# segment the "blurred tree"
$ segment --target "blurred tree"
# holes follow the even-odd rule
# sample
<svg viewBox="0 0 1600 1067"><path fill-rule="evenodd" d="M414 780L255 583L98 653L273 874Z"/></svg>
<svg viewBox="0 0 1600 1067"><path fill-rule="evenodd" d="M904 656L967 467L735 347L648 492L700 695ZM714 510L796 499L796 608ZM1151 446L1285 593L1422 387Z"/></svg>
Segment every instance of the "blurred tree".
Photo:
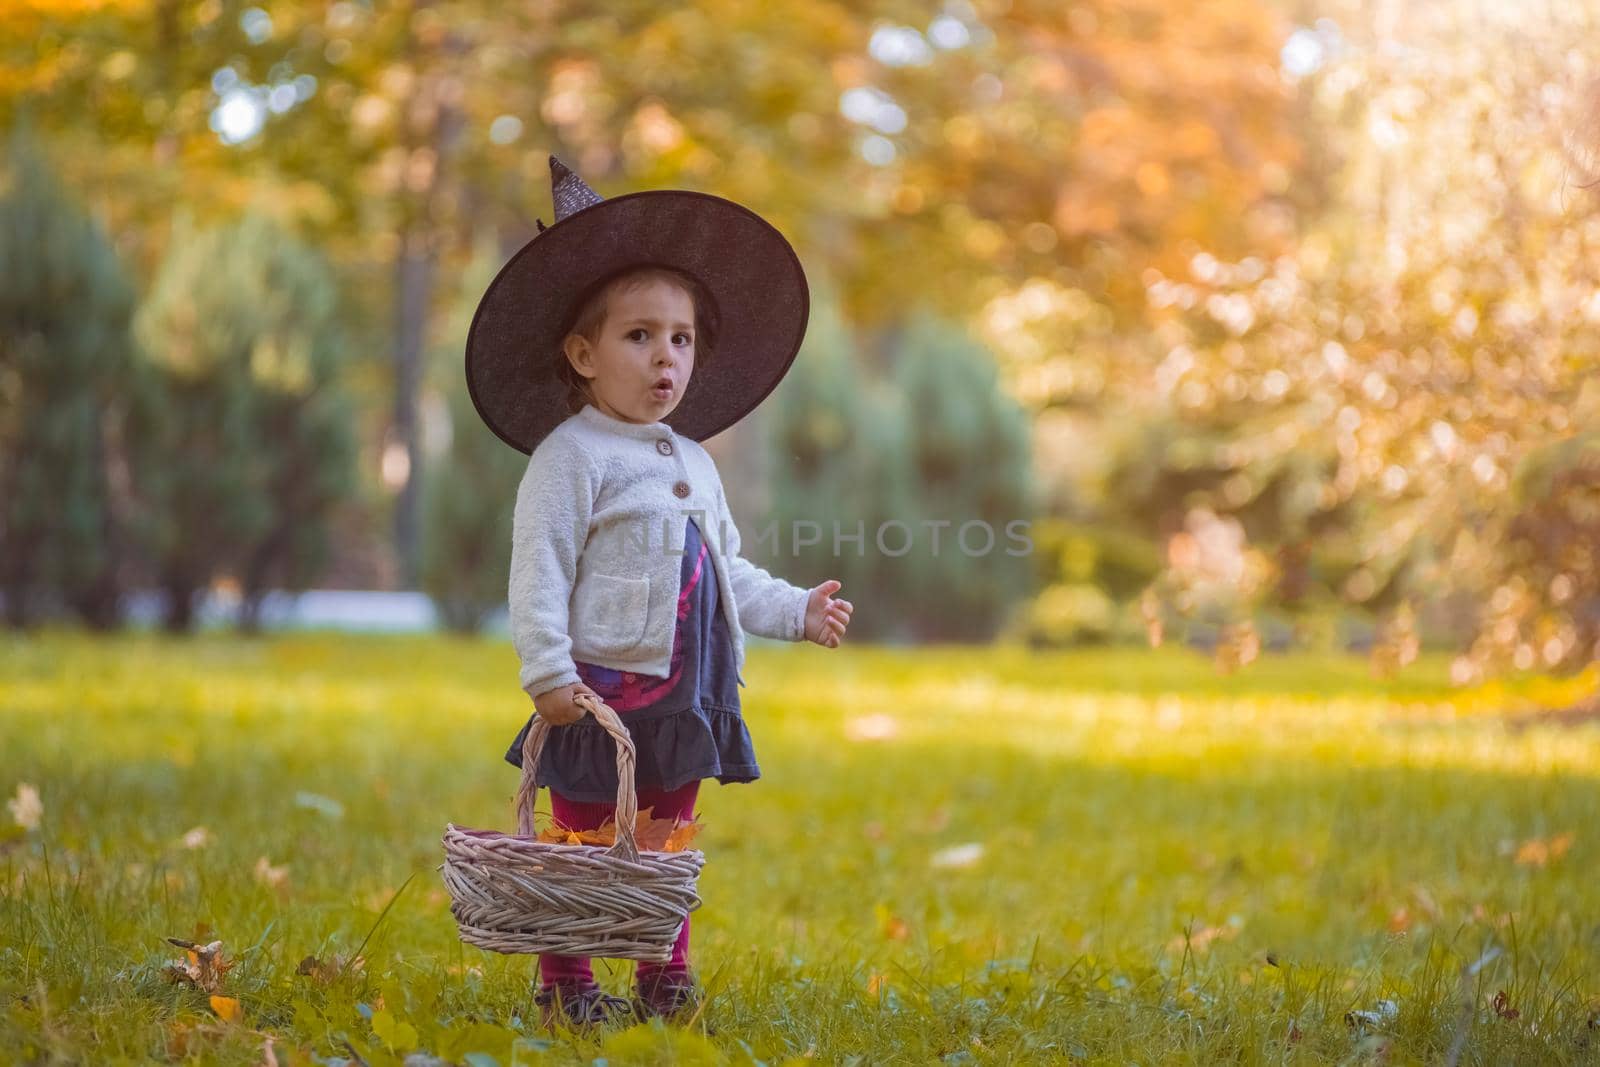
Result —
<svg viewBox="0 0 1600 1067"><path fill-rule="evenodd" d="M1478 642L1487 647L1473 650L1488 661L1506 660L1524 670L1537 661L1569 672L1600 660L1600 433L1585 431L1543 445L1529 453L1514 472L1511 488L1516 507L1510 526L1500 585L1490 597ZM1600 709L1600 697L1590 697L1589 711Z"/></svg>
<svg viewBox="0 0 1600 1067"><path fill-rule="evenodd" d="M1384 671L1414 656L1413 600L1467 594L1487 608L1517 598L1526 580L1509 530L1528 502L1513 499L1509 473L1522 459L1574 434L1600 413L1600 340L1593 327L1600 318L1600 206L1572 190L1574 102L1597 63L1594 5L1525 9L1349 2L1314 5L1316 24L1297 30L1284 65L1323 170L1296 204L1298 239L1276 255L1223 253L1224 242L1174 247L1174 265L1151 264L1140 273L1146 331L1125 331L1084 288L1043 277L989 303L984 324L1021 396L1034 408L1066 414L1072 441L1106 442L1121 424L1152 427L1116 465L1096 468L1108 506L1141 509L1140 497L1166 512L1168 577L1158 586L1182 607L1182 560L1196 577L1232 575L1259 591L1272 580L1279 597L1298 587L1385 616L1372 665ZM1544 631L1497 621L1485 611L1479 640L1452 665L1453 678L1471 682L1496 660L1529 667L1578 666L1592 657L1576 624ZM1227 571L1209 569L1207 545L1238 548ZM1212 591L1242 611L1253 600L1212 581ZM1553 617L1566 613L1545 591L1535 591Z"/></svg>
<svg viewBox="0 0 1600 1067"><path fill-rule="evenodd" d="M1135 637L1136 630L1127 606L1162 572L1162 562L1157 542L1144 531L1100 517L1091 522L1045 516L1030 526L1036 583L1042 590L1027 611L1020 613L1008 635L1042 647L1104 642Z"/></svg>
<svg viewBox="0 0 1600 1067"><path fill-rule="evenodd" d="M882 397L882 385L868 379L859 348L840 312L838 290L823 274L812 273L812 311L805 341L793 367L778 389L764 425L772 446L768 519L776 530L776 557L761 562L795 582L811 585L831 577L843 583L838 596L860 603L886 603L896 591L894 570L873 542L882 522L906 512L915 497L913 487L898 477L905 444L897 410ZM851 633L865 640L899 635L895 613L860 613L853 620ZM745 539L753 560L762 542L755 536Z"/></svg>
<svg viewBox="0 0 1600 1067"><path fill-rule="evenodd" d="M862 319L878 317L922 292L953 316L976 312L988 300L1036 277L1074 290L1109 324L1138 333L1144 316L1143 269L1175 266L1203 247L1234 256L1274 254L1292 245L1294 208L1309 189L1299 181L1303 155L1293 92L1279 75L1279 52L1288 28L1278 5L1247 0L1141 7L1118 0L995 0L947 8L927 24L924 5L889 4L874 22L868 55L834 65L842 107L855 121L860 152L889 160L848 187L872 246L841 279Z"/></svg>
<svg viewBox="0 0 1600 1067"><path fill-rule="evenodd" d="M167 626L176 631L191 627L195 593L225 574L238 582L243 603L240 624L250 630L269 583L296 590L313 581L328 553L331 512L354 488L353 408L340 383L342 352L337 286L327 264L313 251L266 218L249 215L235 224L198 231L181 220L177 237L135 322L144 349L163 377L163 402L140 429L144 447L139 475L158 525L149 547L167 602Z"/></svg>
<svg viewBox="0 0 1600 1067"><path fill-rule="evenodd" d="M0 591L4 592L6 621L13 627L28 625L41 612L68 608L99 629L117 623L126 549L121 518L126 503L117 453L129 404L138 391L129 330L134 298L117 256L98 225L64 195L59 180L28 131L19 125L10 138L0 195L0 500Z"/></svg>
<svg viewBox="0 0 1600 1067"><path fill-rule="evenodd" d="M424 528L421 582L449 629L465 633L476 632L490 612L506 602L510 560L512 517L518 484L529 458L504 444L478 417L461 371L465 341L478 300L500 266L493 238L479 242L479 253L463 278L455 305L431 354L429 382L424 398L443 398L448 417L448 444L429 456L422 487Z"/></svg>
<svg viewBox="0 0 1600 1067"><path fill-rule="evenodd" d="M1029 422L1023 411L1001 388L992 355L970 337L964 328L921 304L913 310L893 352L892 386L904 409L905 442L892 480L912 487L915 497L896 518L907 525L912 550L905 555L894 603L913 623L913 636L925 640L980 640L992 637L1006 622L1020 600L1034 592L1034 565L1025 526L1036 517L1039 504L1032 474ZM897 550L896 534L891 531L883 539Z"/></svg>
<svg viewBox="0 0 1600 1067"><path fill-rule="evenodd" d="M408 576L414 562L414 479L422 477L415 401L430 313L480 225L497 228L507 252L529 237L548 200L546 153L556 150L604 195L669 185L701 189L751 204L793 238L808 260L839 279L845 319L866 326L896 321L910 301L925 295L955 319L1030 278L1048 278L1091 296L1097 317L1130 334L1144 329L1143 268L1178 264L1203 245L1224 254L1272 254L1286 243L1285 211L1302 192L1293 99L1275 70L1283 29L1272 6L1238 0L1137 13L1112 0L1064 6L1021 1L948 6L936 13L900 0L851 5L723 0L684 6L456 3L258 5L251 0L94 4L37 0L0 28L0 123L32 100L51 129L71 138L72 179L106 197L112 223L141 263L153 263L167 206L178 201L223 217L257 201L322 240L362 283L353 294L366 321L388 320L392 360L361 380L392 398L370 435L395 455L399 482L395 534Z"/></svg>

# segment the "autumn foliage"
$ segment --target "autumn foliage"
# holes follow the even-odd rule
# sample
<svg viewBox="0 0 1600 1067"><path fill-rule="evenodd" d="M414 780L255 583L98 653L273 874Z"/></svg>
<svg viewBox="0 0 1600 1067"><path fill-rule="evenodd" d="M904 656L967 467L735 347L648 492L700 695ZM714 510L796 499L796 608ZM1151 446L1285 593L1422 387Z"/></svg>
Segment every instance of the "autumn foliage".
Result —
<svg viewBox="0 0 1600 1067"><path fill-rule="evenodd" d="M640 850L672 852L686 850L702 828L698 818L686 821L670 818L654 818L652 806L638 812L635 821L635 839ZM536 839L543 843L560 844L612 846L616 843L616 822L608 817L598 829L580 829L570 828L552 820L552 824L539 831Z"/></svg>

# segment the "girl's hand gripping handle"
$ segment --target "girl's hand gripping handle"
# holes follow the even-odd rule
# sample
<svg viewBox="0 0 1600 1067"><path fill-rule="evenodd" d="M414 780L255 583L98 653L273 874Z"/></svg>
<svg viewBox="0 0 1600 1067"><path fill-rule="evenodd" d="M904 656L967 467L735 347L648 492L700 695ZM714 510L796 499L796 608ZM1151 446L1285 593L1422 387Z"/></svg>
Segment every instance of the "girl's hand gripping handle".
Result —
<svg viewBox="0 0 1600 1067"><path fill-rule="evenodd" d="M537 714L549 725L565 725L577 720L587 713L586 709L575 700L581 694L601 703L599 696L586 684L579 682L553 689L533 697Z"/></svg>

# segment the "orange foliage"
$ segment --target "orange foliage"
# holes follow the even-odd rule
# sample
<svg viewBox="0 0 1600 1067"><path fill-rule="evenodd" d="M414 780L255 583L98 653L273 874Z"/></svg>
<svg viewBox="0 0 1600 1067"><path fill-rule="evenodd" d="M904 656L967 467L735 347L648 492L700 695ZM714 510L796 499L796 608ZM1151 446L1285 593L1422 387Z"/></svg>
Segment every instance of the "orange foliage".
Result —
<svg viewBox="0 0 1600 1067"><path fill-rule="evenodd" d="M653 817L653 807L637 812L635 823L635 839L640 850L673 852L685 850L698 833L701 826L698 817L688 821ZM600 828L578 830L555 824L539 831L536 839L543 843L610 846L616 843L616 823L609 817Z"/></svg>

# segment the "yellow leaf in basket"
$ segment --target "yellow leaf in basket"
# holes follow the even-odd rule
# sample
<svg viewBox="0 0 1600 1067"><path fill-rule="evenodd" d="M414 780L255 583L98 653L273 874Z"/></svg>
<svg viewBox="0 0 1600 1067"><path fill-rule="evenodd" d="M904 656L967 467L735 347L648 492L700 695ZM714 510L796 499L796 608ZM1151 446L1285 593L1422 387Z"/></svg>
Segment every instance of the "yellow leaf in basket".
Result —
<svg viewBox="0 0 1600 1067"><path fill-rule="evenodd" d="M637 814L635 837L640 850L655 851L664 850L667 841L677 825L677 820L672 818L657 818L653 816L653 807Z"/></svg>
<svg viewBox="0 0 1600 1067"><path fill-rule="evenodd" d="M662 850L670 852L682 851L688 848L690 843L698 833L701 825L697 816L694 820L682 824L675 828L668 837Z"/></svg>

